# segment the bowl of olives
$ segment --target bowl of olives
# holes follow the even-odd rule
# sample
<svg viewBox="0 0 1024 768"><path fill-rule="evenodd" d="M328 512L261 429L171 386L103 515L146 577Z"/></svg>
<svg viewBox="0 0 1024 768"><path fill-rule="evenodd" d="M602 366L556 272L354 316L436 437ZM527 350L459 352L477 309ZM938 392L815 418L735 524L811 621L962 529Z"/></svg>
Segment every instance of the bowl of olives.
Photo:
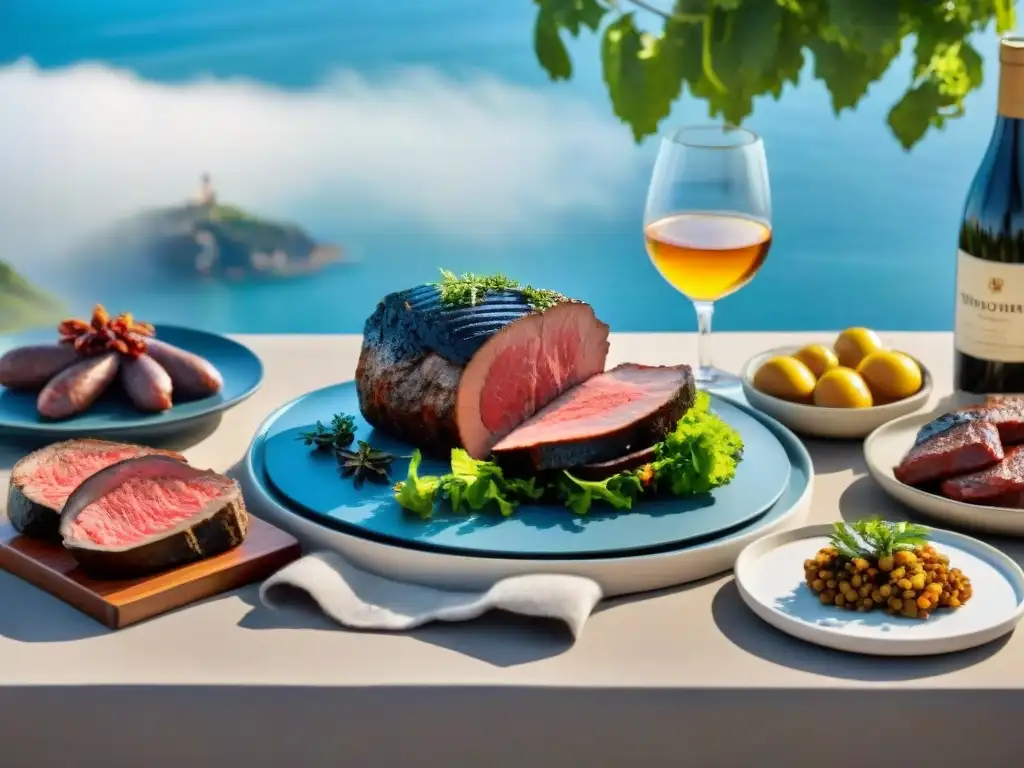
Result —
<svg viewBox="0 0 1024 768"><path fill-rule="evenodd" d="M862 438L884 423L922 408L928 401L932 388L931 375L918 360L903 352L887 348L873 330L859 327L846 329L830 344L818 343L772 349L757 355L747 362L741 374L742 389L749 403L797 432L808 436L835 438Z"/></svg>

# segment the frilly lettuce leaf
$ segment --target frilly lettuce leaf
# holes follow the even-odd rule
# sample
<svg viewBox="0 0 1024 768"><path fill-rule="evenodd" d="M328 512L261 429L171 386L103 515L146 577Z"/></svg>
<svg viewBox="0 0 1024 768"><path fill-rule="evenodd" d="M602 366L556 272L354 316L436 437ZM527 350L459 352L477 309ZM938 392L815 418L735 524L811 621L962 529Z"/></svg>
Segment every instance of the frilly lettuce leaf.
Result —
<svg viewBox="0 0 1024 768"><path fill-rule="evenodd" d="M740 434L710 411L710 397L699 391L692 407L663 442L655 445L655 460L642 467L617 474L600 481L582 480L566 472L528 478L508 478L495 462L472 459L462 448L451 452L450 473L439 476L420 476L418 472L421 460L420 451L413 452L406 480L395 484L395 498L399 505L425 519L429 518L442 500L447 500L454 512L477 511L493 506L504 516L512 515L520 503L542 499L560 502L577 514L587 514L596 502L616 509L631 510L636 499L657 494L670 494L676 496L703 494L732 481L742 456L743 444Z"/></svg>

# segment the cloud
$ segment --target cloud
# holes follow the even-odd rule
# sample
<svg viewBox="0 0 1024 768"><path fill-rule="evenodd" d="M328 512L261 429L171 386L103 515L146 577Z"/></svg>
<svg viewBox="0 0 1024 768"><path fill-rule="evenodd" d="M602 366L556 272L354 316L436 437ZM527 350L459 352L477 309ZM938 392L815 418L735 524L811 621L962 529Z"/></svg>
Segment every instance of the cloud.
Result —
<svg viewBox="0 0 1024 768"><path fill-rule="evenodd" d="M132 73L90 63L49 72L25 60L0 71L0 226L7 249L58 252L105 224L144 207L178 202L194 192L201 172L209 170L222 197L267 214L306 223L311 215L319 221L373 219L408 223L458 238L497 239L549 226L561 213L614 211L623 184L635 180L636 158L620 125L564 94L552 96L483 76L468 80L450 79L428 69L408 70L379 81L342 71L310 91L286 91L247 81L202 79L176 86L145 81Z"/></svg>

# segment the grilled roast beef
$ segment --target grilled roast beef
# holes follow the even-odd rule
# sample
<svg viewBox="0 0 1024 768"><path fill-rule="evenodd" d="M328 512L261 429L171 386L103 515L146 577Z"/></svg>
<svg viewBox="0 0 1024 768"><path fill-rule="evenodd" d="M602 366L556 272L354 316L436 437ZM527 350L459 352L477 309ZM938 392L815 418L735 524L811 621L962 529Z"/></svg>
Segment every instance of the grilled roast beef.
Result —
<svg viewBox="0 0 1024 768"><path fill-rule="evenodd" d="M484 459L496 443L559 395L604 370L608 349L608 326L598 320L589 304L568 299L539 311L520 290L486 293L474 306L448 306L442 301L439 289L431 284L387 295L365 323L362 349L355 377L361 413L373 427L393 434L429 454L444 456L454 447L463 447L473 458Z"/></svg>

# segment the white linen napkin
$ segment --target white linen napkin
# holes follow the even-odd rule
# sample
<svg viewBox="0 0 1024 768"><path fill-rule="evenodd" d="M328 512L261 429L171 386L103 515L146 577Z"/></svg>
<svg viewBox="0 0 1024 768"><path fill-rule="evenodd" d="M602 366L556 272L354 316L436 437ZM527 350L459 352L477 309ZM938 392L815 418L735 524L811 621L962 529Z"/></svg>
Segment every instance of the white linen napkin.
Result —
<svg viewBox="0 0 1024 768"><path fill-rule="evenodd" d="M308 555L288 565L265 581L260 588L260 598L264 605L273 608L280 607L278 587L287 586L303 590L314 600L327 616L344 626L355 629L403 631L434 621L463 621L475 618L491 610L500 609L528 616L556 619L565 623L576 640L579 636L593 609L602 598L602 590L596 582L585 577L553 574L531 574L502 579L483 592L462 592L442 590L426 586L395 581L357 568L337 553L324 551Z"/></svg>

